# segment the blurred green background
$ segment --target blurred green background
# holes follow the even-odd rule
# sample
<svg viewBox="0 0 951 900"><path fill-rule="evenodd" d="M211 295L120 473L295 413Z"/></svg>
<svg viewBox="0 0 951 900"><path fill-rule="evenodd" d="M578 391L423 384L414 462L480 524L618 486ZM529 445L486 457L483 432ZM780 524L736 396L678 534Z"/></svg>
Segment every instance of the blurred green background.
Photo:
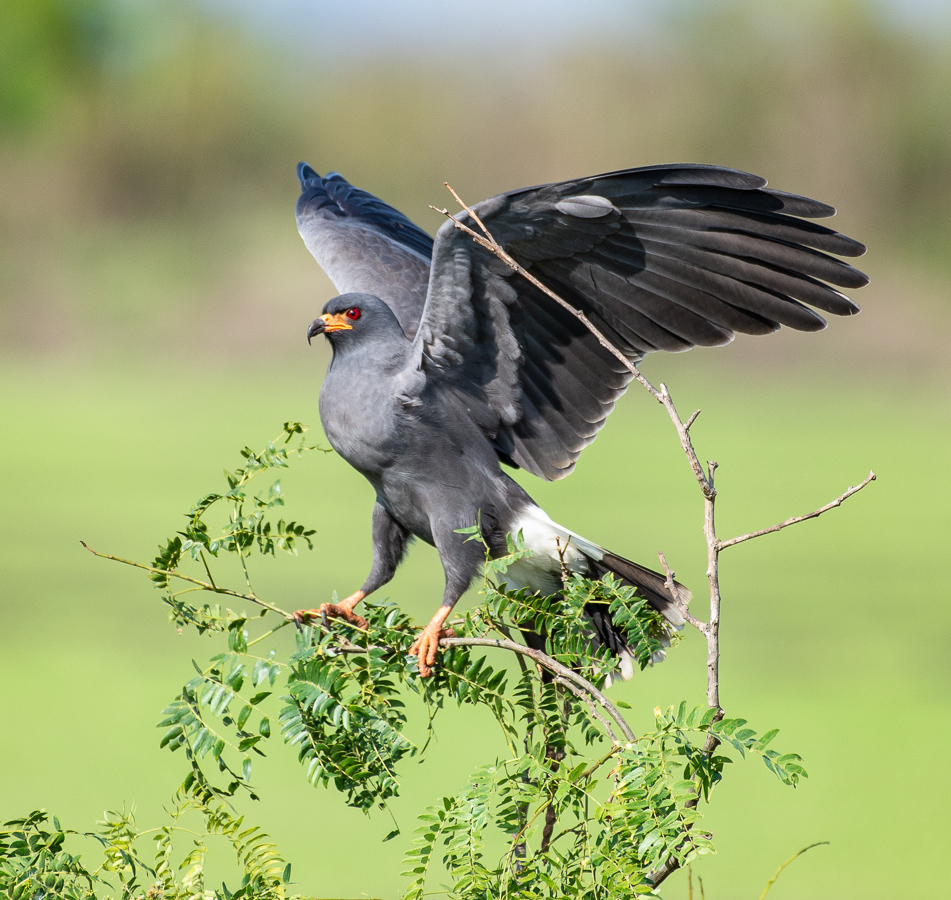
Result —
<svg viewBox="0 0 951 900"><path fill-rule="evenodd" d="M829 840L785 872L772 897L934 897L946 891L949 787L944 771L951 735L948 590L950 375L951 30L943 5L914 2L627 2L484 4L478 9L426 2L280 3L99 0L8 0L0 9L0 469L2 473L0 818L45 805L71 827L87 830L105 809L135 804L140 825L157 824L184 762L158 748L158 713L213 645L174 631L144 576L85 554L78 543L143 561L179 525L181 513L239 463L238 447L263 444L289 418L317 425L316 394L329 355L304 343L305 329L333 290L294 233L295 162L338 170L435 231L448 180L469 202L525 185L653 162L698 161L739 167L840 208L836 226L869 244L862 315L817 334L739 340L728 349L649 359L644 372L667 383L683 411L704 410L693 432L701 457L719 460L719 531L724 538L817 508L875 469L877 483L825 518L729 551L723 558L723 704L761 730L780 726L779 746L802 753L811 776L796 792L782 787L757 762L734 767L708 814L719 853L695 865L709 898L757 897L778 865L809 842ZM669 423L653 401L632 389L568 482L525 485L558 521L650 566L660 549L699 599L705 586L700 502ZM304 890L319 896L396 896L403 838L381 845L391 821L347 811L333 794L309 787L289 750L257 766L263 800L247 813L275 836ZM292 516L317 525L317 552L260 566L261 592L292 609L353 589L368 570L370 490L339 458L304 460L285 480ZM446 713L430 764L410 767L396 813L407 834L416 814L496 750L490 724L468 711ZM645 724L654 706L704 698L703 648L694 634L663 664L616 689ZM415 615L428 618L442 589L435 552L418 546L388 592ZM686 898L686 877L672 877L664 896Z"/></svg>

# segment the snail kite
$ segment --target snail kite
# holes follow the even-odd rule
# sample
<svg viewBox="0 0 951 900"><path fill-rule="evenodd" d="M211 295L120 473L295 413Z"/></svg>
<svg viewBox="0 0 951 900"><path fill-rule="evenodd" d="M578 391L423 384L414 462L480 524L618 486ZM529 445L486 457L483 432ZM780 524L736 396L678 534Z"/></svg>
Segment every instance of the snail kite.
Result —
<svg viewBox="0 0 951 900"><path fill-rule="evenodd" d="M362 624L353 607L392 578L413 536L437 548L447 582L441 605L412 648L422 674L429 675L449 612L480 570L484 548L458 532L477 523L492 555L506 552L506 535L521 532L530 554L508 569L507 585L553 595L561 587L561 565L597 579L610 571L637 591L677 629L689 594L677 584L674 597L661 575L627 560L555 523L501 467L504 462L551 481L568 475L633 377L581 322L447 220L433 239L398 211L334 173L322 177L302 162L297 169L302 191L296 209L299 234L342 295L330 300L306 334L328 338L334 354L320 392L320 419L332 447L370 481L377 495L372 515L373 563L363 587L341 602L297 613L298 621L321 613ZM504 193L477 204L473 209L508 254L589 319L635 365L649 352L726 344L738 333L767 334L783 326L813 332L827 324L818 312L852 316L859 308L836 288L863 287L867 276L836 257L859 257L865 246L811 220L834 215L832 206L768 188L762 177L710 165L679 164L636 168ZM592 637L616 651L624 676L632 670L624 639L603 609L591 609ZM455 218L477 227L465 211Z"/></svg>

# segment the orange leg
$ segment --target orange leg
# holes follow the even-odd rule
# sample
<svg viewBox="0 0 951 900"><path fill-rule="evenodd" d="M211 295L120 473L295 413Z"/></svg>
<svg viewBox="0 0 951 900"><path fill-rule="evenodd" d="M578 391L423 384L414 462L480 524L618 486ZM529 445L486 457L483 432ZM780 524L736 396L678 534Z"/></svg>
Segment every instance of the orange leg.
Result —
<svg viewBox="0 0 951 900"><path fill-rule="evenodd" d="M299 610L293 613L293 619L299 626L309 619L318 617L337 618L343 619L351 624L366 630L368 626L367 620L353 612L354 607L365 597L364 592L358 591L336 604L326 603L321 604L319 608L307 610Z"/></svg>
<svg viewBox="0 0 951 900"><path fill-rule="evenodd" d="M448 637L455 637L455 632L450 628L446 630L442 627L451 612L451 607L441 607L427 625L409 650L409 655L417 656L419 671L422 677L428 677L431 673L437 655L439 640Z"/></svg>

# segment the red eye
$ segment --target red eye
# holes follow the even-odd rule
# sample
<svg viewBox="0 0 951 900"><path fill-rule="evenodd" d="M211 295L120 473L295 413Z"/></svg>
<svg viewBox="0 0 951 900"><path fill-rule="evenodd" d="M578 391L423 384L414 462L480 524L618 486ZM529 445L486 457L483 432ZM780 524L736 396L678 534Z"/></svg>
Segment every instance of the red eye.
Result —
<svg viewBox="0 0 951 900"><path fill-rule="evenodd" d="M361 312L358 308L350 308L345 313L346 317L351 320L356 320L360 318Z"/></svg>

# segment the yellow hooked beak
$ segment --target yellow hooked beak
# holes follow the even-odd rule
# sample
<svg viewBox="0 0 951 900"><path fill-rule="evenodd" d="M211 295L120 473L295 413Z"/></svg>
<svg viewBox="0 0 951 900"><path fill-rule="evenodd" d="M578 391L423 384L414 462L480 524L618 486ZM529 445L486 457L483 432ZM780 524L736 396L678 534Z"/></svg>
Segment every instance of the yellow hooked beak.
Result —
<svg viewBox="0 0 951 900"><path fill-rule="evenodd" d="M339 313L335 314L324 314L319 317L324 324L324 332L343 330L352 330L353 327L346 318L345 313Z"/></svg>
<svg viewBox="0 0 951 900"><path fill-rule="evenodd" d="M307 334L307 339L309 344L315 335L342 330L352 330L353 326L349 322L346 317L345 313L329 314L324 313L309 326Z"/></svg>

